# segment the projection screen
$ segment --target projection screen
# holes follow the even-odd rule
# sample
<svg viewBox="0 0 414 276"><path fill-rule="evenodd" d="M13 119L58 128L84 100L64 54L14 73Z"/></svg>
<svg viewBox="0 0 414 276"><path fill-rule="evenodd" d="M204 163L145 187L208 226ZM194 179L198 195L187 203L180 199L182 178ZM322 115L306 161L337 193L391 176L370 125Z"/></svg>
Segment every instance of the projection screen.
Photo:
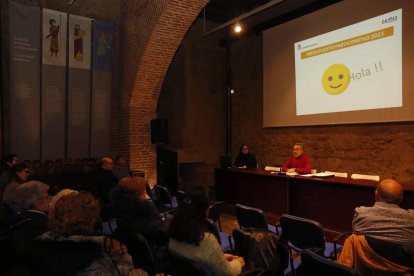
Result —
<svg viewBox="0 0 414 276"><path fill-rule="evenodd" d="M346 0L265 31L263 35L263 123L265 127L340 124L409 121L414 120L414 57L412 49L414 49L414 1Z"/></svg>

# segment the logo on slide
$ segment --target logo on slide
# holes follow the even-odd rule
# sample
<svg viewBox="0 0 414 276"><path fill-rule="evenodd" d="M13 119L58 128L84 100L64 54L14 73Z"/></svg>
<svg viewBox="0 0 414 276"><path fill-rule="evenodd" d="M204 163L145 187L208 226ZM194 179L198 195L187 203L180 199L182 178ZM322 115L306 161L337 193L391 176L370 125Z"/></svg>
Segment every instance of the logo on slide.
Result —
<svg viewBox="0 0 414 276"><path fill-rule="evenodd" d="M326 69L323 75L322 80L322 85L325 91L329 94L333 95L337 95L343 93L347 88L350 82L350 71L345 65L341 64L333 64Z"/></svg>

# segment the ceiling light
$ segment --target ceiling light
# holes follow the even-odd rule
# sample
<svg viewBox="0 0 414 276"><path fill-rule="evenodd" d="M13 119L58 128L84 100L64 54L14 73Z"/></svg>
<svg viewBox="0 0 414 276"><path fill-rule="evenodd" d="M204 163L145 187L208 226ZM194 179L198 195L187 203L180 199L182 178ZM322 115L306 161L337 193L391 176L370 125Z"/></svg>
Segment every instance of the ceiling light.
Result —
<svg viewBox="0 0 414 276"><path fill-rule="evenodd" d="M237 33L239 33L243 30L242 29L241 25L237 22L234 27L234 31Z"/></svg>

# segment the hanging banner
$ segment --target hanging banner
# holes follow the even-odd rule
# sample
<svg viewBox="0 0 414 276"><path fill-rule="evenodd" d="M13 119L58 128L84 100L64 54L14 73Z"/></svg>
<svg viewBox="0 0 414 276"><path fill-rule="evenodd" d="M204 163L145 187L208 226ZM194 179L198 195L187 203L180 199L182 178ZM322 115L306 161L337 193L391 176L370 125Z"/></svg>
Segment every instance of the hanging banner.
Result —
<svg viewBox="0 0 414 276"><path fill-rule="evenodd" d="M107 22L98 20L94 20L92 25L93 43L92 42L93 48L92 54L93 58L93 69L97 70L112 71L112 47L114 24L110 22Z"/></svg>
<svg viewBox="0 0 414 276"><path fill-rule="evenodd" d="M90 128L90 93L91 43L91 19L79 16L69 15L69 68L68 91L68 117L68 157L71 158L81 158L89 156Z"/></svg>
<svg viewBox="0 0 414 276"><path fill-rule="evenodd" d="M92 26L93 41L92 42L92 62L93 66L92 83L92 102L91 135L91 156L97 157L107 155L109 151L110 134L111 88L112 53L112 41L114 24L109 22L94 20Z"/></svg>
<svg viewBox="0 0 414 276"><path fill-rule="evenodd" d="M66 65L67 25L67 14L61 12L48 9L43 9L42 50L42 141L42 159L52 159L63 158L65 153L65 92L66 70Z"/></svg>
<svg viewBox="0 0 414 276"><path fill-rule="evenodd" d="M21 160L28 159L32 160L40 158L40 61L40 8L10 1L9 4L9 29L10 69L10 89L9 102L10 130L9 146L10 152L18 155Z"/></svg>

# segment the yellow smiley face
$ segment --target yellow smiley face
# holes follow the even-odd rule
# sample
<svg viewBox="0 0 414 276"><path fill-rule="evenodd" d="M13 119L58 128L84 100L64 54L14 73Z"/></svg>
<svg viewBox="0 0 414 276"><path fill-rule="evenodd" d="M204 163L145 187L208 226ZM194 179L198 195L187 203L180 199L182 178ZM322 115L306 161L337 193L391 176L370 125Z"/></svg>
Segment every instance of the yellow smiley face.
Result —
<svg viewBox="0 0 414 276"><path fill-rule="evenodd" d="M322 80L322 84L324 89L327 93L332 95L336 95L340 94L345 91L349 84L350 80L350 71L345 65L341 64L333 64L326 69L323 75Z"/></svg>

